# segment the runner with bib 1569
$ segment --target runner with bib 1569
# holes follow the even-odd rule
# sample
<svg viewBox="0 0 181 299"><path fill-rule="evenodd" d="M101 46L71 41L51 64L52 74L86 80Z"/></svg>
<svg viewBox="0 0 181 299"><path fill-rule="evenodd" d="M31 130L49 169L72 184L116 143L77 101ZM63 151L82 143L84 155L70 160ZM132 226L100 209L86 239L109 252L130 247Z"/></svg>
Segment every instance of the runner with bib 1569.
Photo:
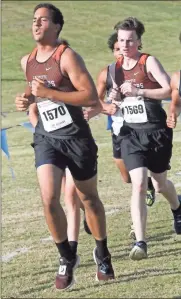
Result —
<svg viewBox="0 0 181 299"><path fill-rule="evenodd" d="M123 115L121 109L119 109L119 103L115 102L115 100L111 103L109 103L114 95L114 91L117 87L115 80L115 63L112 63L104 68L99 74L97 80L97 88L99 99L101 103L102 109L101 113L108 115L112 120L111 129L112 141L113 153L114 161L120 172L123 182L127 183L131 183L130 175L126 167L122 158L121 149L119 138L120 129L123 125ZM111 49L116 60L120 59L122 56L119 45L117 39L117 32L115 32L108 38L108 45L110 49ZM146 203L148 206L152 206L155 200L155 191L150 177L148 177L148 185L146 197ZM88 115L87 118L89 119L99 113L100 111L94 107L90 108L87 108L86 114ZM135 235L133 225L131 225L131 230L129 234L131 238L135 239ZM105 94L106 96L106 103L105 100ZM120 94L118 94L118 95L120 99Z"/></svg>
<svg viewBox="0 0 181 299"><path fill-rule="evenodd" d="M172 153L172 129L168 128L166 122L166 114L161 104L161 100L170 97L170 79L159 61L154 57L148 54L139 52L142 47L142 43L141 38L145 30L143 24L137 19L132 16L116 24L115 28L118 33L118 41L120 50L123 55L115 64L115 79L117 86L114 96L117 99L120 95L120 100L119 104L124 116L124 122L119 134L118 139L120 140L122 157L131 177L132 187L131 212L134 229L136 237L136 241L130 253L130 258L134 260L139 260L147 257L146 230L147 209L145 201L147 186L147 174L149 169L152 180L156 192L161 194L166 198L169 203L174 216L174 223L176 234L181 234L181 224L176 215L181 214L181 206L173 183L167 179L167 173Z"/></svg>

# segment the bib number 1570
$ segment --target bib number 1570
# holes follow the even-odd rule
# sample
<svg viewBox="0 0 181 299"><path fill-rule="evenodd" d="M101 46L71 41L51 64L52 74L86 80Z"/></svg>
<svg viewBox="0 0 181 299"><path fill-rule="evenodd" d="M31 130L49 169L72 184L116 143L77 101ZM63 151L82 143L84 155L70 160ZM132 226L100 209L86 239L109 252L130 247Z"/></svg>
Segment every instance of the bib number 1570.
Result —
<svg viewBox="0 0 181 299"><path fill-rule="evenodd" d="M44 116L46 120L47 121L55 119L59 117L60 114L62 116L66 114L66 112L63 106L58 106L60 107L55 108L45 111L42 113Z"/></svg>

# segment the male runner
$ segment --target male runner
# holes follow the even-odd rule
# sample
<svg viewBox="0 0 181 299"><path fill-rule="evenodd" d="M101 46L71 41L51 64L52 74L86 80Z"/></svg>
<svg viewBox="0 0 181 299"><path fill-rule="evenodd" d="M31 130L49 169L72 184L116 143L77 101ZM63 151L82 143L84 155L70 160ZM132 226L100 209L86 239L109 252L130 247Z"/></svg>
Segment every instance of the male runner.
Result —
<svg viewBox="0 0 181 299"><path fill-rule="evenodd" d="M79 262L79 258L72 251L67 238L67 224L65 214L59 202L61 182L64 171L67 165L71 172L80 198L84 205L87 222L96 241L96 247L93 254L98 268L96 276L99 280L106 280L114 278L114 273L111 262L111 256L108 250L107 245L105 213L103 205L99 198L97 190L97 147L94 141L89 127L83 116L82 110L82 106L86 107L98 105L98 99L96 89L92 79L86 68L83 60L77 53L67 46L59 44L58 37L62 29L64 22L63 16L59 9L51 4L41 3L35 7L32 28L33 36L37 46L31 53L23 57L21 61L22 68L26 75L30 88L26 90L26 94L16 97L16 106L18 110L26 110L29 105L37 105L39 118L35 129L34 140L35 160L46 221L51 234L55 242L61 257L59 271L56 277L56 287L59 289L66 289L73 285L74 281L74 271ZM36 103L31 103L35 99Z"/></svg>
<svg viewBox="0 0 181 299"><path fill-rule="evenodd" d="M124 122L118 137L118 144L120 140L120 146L122 157L131 177L132 187L131 212L134 229L136 237L136 241L130 253L130 258L134 260L139 260L147 257L146 230L146 225L147 211L145 202L147 186L147 176L148 170L150 170L152 181L156 192L161 193L168 201L173 213L175 230L177 234L181 234L181 224L180 220L181 212L181 206L173 183L167 179L167 171L171 157L172 151L172 130L166 126L166 114L161 104L161 100L170 97L170 81L169 77L158 60L154 57L148 54L142 53L139 51L142 47L142 43L141 38L145 30L144 25L137 19L133 17L129 17L116 25L115 28L118 34L118 41L120 50L123 55L115 65L115 79L119 90L115 91L116 95L116 100L119 99L118 104L124 116Z"/></svg>

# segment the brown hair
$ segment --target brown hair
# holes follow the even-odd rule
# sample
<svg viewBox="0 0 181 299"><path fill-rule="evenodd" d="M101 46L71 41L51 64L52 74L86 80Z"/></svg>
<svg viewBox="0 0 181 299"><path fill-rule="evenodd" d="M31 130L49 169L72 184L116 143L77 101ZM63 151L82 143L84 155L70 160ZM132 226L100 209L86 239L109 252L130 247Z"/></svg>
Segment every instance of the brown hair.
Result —
<svg viewBox="0 0 181 299"><path fill-rule="evenodd" d="M136 32L138 39L141 39L142 36L145 31L145 28L142 22L137 19L138 18L132 17L127 17L129 18L125 19L124 20L117 23L114 28L116 31L123 30L134 30ZM142 43L138 48L139 50L142 49Z"/></svg>

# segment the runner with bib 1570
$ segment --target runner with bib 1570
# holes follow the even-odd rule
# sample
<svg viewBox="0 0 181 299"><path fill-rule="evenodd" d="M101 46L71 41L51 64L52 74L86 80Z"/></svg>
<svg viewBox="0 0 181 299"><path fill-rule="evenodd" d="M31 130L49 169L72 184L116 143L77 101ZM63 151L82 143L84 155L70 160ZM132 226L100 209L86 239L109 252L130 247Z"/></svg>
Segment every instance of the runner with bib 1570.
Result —
<svg viewBox="0 0 181 299"><path fill-rule="evenodd" d="M34 39L36 43L36 48L29 54L23 57L21 61L22 68L26 76L29 86L24 94L16 96L16 105L17 109L22 111L27 109L30 105L38 105L38 122L35 128L34 141L35 161L43 205L45 218L49 229L60 255L60 264L55 283L57 288L61 290L65 290L71 287L74 283L74 271L77 267L79 263L79 256L72 252L67 236L67 223L65 214L59 201L61 184L62 178L66 167L68 167L73 177L77 190L78 195L84 205L87 222L94 238L96 243L96 247L93 251L93 257L97 267L96 276L97 280L105 280L114 279L114 271L112 267L111 258L107 245L106 224L104 207L99 197L97 189L97 147L91 133L90 128L83 115L82 107L87 107L99 105L98 97L96 88L81 56L68 46L60 44L58 38L64 24L63 16L59 9L53 5L48 3L39 3L34 10L32 29Z"/></svg>

